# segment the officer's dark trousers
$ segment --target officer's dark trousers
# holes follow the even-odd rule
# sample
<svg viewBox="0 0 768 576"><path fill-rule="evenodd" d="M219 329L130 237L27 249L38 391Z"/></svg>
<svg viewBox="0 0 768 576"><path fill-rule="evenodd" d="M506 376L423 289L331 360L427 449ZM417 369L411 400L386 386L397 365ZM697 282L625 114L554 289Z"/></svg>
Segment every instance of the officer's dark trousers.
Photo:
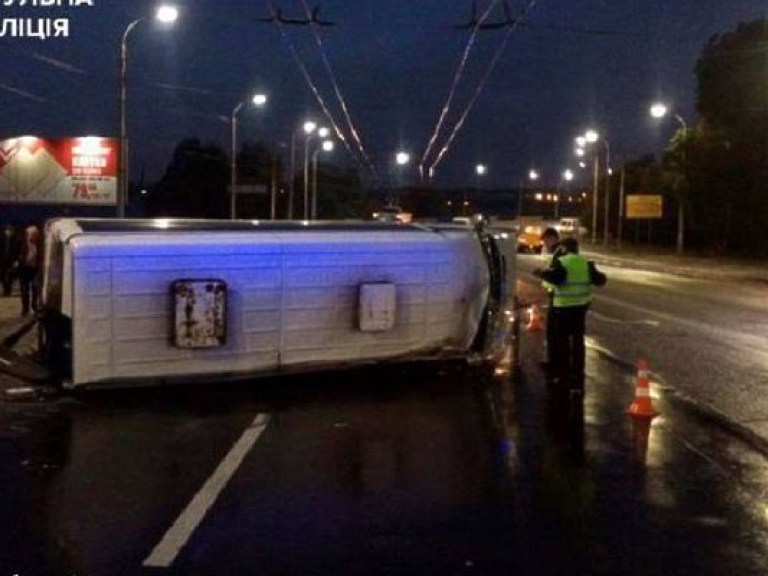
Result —
<svg viewBox="0 0 768 576"><path fill-rule="evenodd" d="M555 375L554 370L555 363L554 352L557 343L555 339L556 333L554 308L552 295L549 294L546 322L546 341L547 353L546 357L547 367L547 375L551 377Z"/></svg>
<svg viewBox="0 0 768 576"><path fill-rule="evenodd" d="M552 355L554 363L554 374L562 386L574 390L584 391L585 371L585 346L584 341L587 306L575 306L571 307L552 307L554 328L554 348Z"/></svg>

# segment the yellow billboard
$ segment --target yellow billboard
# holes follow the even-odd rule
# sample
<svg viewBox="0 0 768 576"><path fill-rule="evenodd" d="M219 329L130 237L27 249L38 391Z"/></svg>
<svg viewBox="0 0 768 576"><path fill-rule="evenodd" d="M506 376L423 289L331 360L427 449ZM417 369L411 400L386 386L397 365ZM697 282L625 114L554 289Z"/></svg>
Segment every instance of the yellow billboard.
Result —
<svg viewBox="0 0 768 576"><path fill-rule="evenodd" d="M663 215L663 198L661 195L647 194L626 195L626 219L660 219Z"/></svg>

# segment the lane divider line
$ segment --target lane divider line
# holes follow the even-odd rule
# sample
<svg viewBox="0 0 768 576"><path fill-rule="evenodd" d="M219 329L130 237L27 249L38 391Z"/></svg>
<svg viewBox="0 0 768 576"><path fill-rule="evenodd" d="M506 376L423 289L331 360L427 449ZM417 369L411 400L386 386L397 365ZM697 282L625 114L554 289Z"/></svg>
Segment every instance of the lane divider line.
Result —
<svg viewBox="0 0 768 576"><path fill-rule="evenodd" d="M228 482L237 470L245 457L265 430L269 419L265 414L258 414L200 490L196 494L143 563L144 567L169 568L188 541Z"/></svg>

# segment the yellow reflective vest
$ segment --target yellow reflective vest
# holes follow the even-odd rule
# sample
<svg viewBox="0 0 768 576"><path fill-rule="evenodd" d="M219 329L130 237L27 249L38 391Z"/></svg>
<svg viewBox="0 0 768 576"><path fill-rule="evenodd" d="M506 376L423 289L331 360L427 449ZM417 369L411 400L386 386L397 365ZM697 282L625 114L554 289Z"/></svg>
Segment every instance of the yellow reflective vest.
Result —
<svg viewBox="0 0 768 576"><path fill-rule="evenodd" d="M566 278L563 283L554 286L553 304L555 308L561 308L588 305L592 299L592 285L590 276L588 260L579 254L568 253L560 257L559 261L566 271Z"/></svg>

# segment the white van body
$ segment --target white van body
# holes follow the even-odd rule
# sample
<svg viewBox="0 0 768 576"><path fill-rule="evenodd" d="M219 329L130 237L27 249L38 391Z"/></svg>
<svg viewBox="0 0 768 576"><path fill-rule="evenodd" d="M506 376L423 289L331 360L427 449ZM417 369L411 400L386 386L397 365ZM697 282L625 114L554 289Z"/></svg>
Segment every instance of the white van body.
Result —
<svg viewBox="0 0 768 576"><path fill-rule="evenodd" d="M42 326L51 362L69 386L229 379L285 371L314 369L390 359L481 355L487 358L499 358L501 346L508 341L509 288L514 259L502 256L503 288L494 289L485 246L473 229L449 226L437 229L398 224L368 223L231 222L221 221L58 219L46 225L46 255L43 297L48 319ZM207 309L200 310L201 292L185 307L178 295L190 286L209 286ZM189 344L179 335L185 325L208 330L205 340L188 329ZM482 330L492 333L481 349L474 347ZM221 288L221 298L214 301L210 286ZM212 325L222 334L211 338ZM488 306L494 290L494 310Z"/></svg>
<svg viewBox="0 0 768 576"><path fill-rule="evenodd" d="M556 227L561 236L567 237L570 236L579 239L587 235L588 232L586 227L582 226L580 218L562 218L559 222Z"/></svg>

